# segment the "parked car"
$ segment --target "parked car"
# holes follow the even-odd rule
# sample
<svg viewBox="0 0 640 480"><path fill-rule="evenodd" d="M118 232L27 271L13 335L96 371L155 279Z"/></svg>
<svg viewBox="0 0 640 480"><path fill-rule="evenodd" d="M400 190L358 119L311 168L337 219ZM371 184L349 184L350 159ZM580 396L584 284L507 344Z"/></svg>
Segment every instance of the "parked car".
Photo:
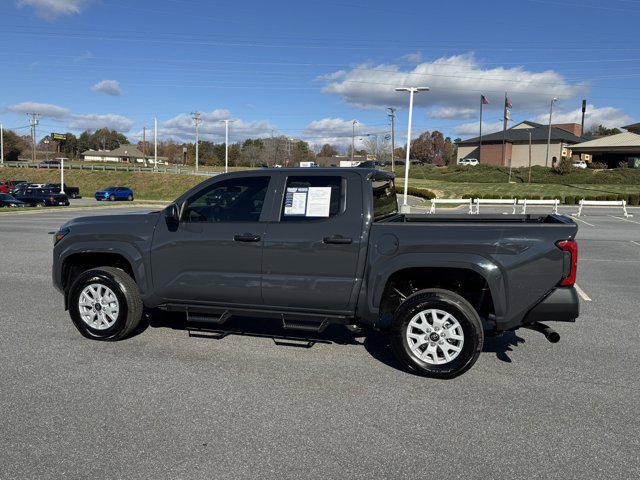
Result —
<svg viewBox="0 0 640 480"><path fill-rule="evenodd" d="M585 169L588 167L586 162L583 160L578 160L580 161L573 162L573 167L576 168Z"/></svg>
<svg viewBox="0 0 640 480"><path fill-rule="evenodd" d="M134 201L134 196L133 191L127 187L121 187L113 186L100 190L95 193L95 197L97 201L107 200L112 201L121 200Z"/></svg>
<svg viewBox="0 0 640 480"><path fill-rule="evenodd" d="M68 186L65 182L64 187L64 193L71 198L75 199L80 197L80 189L77 187ZM46 185L42 188L50 189L56 193L61 193L60 183L51 183Z"/></svg>
<svg viewBox="0 0 640 480"><path fill-rule="evenodd" d="M554 343L560 337L540 320L573 322L579 314L578 296L574 286L577 264L576 223L568 217L555 215L505 217L501 215L448 216L399 214L393 173L361 168L287 168L223 174L204 181L158 213L80 217L66 223L55 235L52 274L55 287L64 295L64 303L76 328L88 339L123 339L138 326L144 308L182 312L188 321L223 323L231 314L278 318L284 328L320 332L331 322L355 329L366 326L387 332L395 354L412 372L447 379L471 368L482 350L485 336L524 327L539 331Z"/></svg>
<svg viewBox="0 0 640 480"><path fill-rule="evenodd" d="M0 193L0 208L9 207L9 208L20 207L24 207L28 206L28 204L17 199L11 195L4 193Z"/></svg>
<svg viewBox="0 0 640 480"><path fill-rule="evenodd" d="M466 159L461 159L458 163L459 165L468 166L477 166L479 163L477 159L473 158L464 158Z"/></svg>
<svg viewBox="0 0 640 480"><path fill-rule="evenodd" d="M40 188L27 187L25 188L19 189L12 195L17 199L30 205L39 207L46 206L70 206L68 195L53 192L52 190Z"/></svg>

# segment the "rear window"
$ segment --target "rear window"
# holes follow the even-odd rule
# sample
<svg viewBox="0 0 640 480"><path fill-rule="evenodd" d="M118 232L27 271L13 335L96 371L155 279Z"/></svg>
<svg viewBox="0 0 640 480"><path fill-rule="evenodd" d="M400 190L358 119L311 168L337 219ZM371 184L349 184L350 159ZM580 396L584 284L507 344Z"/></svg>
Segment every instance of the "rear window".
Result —
<svg viewBox="0 0 640 480"><path fill-rule="evenodd" d="M374 220L382 218L397 213L398 210L396 192L394 181L390 179L380 180L376 180L372 180L373 194Z"/></svg>
<svg viewBox="0 0 640 480"><path fill-rule="evenodd" d="M344 197L345 191L342 177L338 176L292 176L287 179L284 202L280 221L305 221L317 219L334 217L340 214L344 203Z"/></svg>

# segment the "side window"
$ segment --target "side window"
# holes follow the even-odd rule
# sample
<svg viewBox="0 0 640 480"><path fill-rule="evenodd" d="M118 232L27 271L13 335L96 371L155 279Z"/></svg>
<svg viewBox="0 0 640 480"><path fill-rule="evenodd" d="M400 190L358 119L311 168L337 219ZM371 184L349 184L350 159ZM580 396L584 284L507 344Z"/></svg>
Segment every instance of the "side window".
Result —
<svg viewBox="0 0 640 480"><path fill-rule="evenodd" d="M345 189L343 183L343 178L339 176L290 176L287 180L284 199L281 214L281 221L306 221L336 216L340 214L344 204Z"/></svg>
<svg viewBox="0 0 640 480"><path fill-rule="evenodd" d="M258 222L262 210L270 178L266 176L231 179L214 184L190 198L185 209L183 220L190 222Z"/></svg>

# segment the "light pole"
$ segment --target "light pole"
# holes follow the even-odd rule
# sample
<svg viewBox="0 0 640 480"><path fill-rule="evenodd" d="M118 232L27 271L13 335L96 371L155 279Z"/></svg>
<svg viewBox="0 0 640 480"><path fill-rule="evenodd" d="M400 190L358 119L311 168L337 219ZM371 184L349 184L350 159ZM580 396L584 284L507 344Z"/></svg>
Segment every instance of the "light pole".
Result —
<svg viewBox="0 0 640 480"><path fill-rule="evenodd" d="M353 120L352 123L352 131L351 158L352 165L353 165L354 159L354 154L355 134L355 125L358 123L357 120Z"/></svg>
<svg viewBox="0 0 640 480"><path fill-rule="evenodd" d="M545 163L545 167L547 167L548 166L549 156L550 145L551 133L552 115L553 111L553 106L556 101L559 99L555 97L551 100L550 105L549 121L548 130L548 138L546 152Z"/></svg>
<svg viewBox="0 0 640 480"><path fill-rule="evenodd" d="M195 166L196 172L199 168L199 126L201 122L201 115L198 111L192 113L192 119L194 120L195 128L195 136L196 134L195 143Z"/></svg>
<svg viewBox="0 0 640 480"><path fill-rule="evenodd" d="M64 157L61 156L60 163L61 161L60 170L60 188L61 188L60 192L61 194L65 194L64 185Z"/></svg>
<svg viewBox="0 0 640 480"><path fill-rule="evenodd" d="M225 124L225 173L229 172L228 171L228 133L229 123L235 121L233 120L232 120L227 119L223 120Z"/></svg>
<svg viewBox="0 0 640 480"><path fill-rule="evenodd" d="M3 130L3 126L1 122L0 124L0 164L3 164L4 162L4 149Z"/></svg>
<svg viewBox="0 0 640 480"><path fill-rule="evenodd" d="M157 154L157 117L154 117L154 170L156 170L158 165Z"/></svg>
<svg viewBox="0 0 640 480"><path fill-rule="evenodd" d="M408 181L409 175L410 153L411 134L414 94L415 92L429 91L429 87L401 87L394 90L399 91L409 92L410 96L409 105L408 130L407 135L407 142L405 166L404 193L404 199L401 208L401 213L409 213L410 209L407 203L408 198Z"/></svg>

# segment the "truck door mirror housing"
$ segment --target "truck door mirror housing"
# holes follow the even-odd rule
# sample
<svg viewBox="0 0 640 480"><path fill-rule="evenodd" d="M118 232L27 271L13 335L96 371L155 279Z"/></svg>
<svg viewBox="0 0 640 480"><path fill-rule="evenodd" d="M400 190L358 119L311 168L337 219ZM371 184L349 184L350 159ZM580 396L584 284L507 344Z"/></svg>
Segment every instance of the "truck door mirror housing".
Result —
<svg viewBox="0 0 640 480"><path fill-rule="evenodd" d="M182 210L181 205L174 203L166 207L164 213L165 211L165 217L167 222L175 225L179 224L181 218L181 214Z"/></svg>

